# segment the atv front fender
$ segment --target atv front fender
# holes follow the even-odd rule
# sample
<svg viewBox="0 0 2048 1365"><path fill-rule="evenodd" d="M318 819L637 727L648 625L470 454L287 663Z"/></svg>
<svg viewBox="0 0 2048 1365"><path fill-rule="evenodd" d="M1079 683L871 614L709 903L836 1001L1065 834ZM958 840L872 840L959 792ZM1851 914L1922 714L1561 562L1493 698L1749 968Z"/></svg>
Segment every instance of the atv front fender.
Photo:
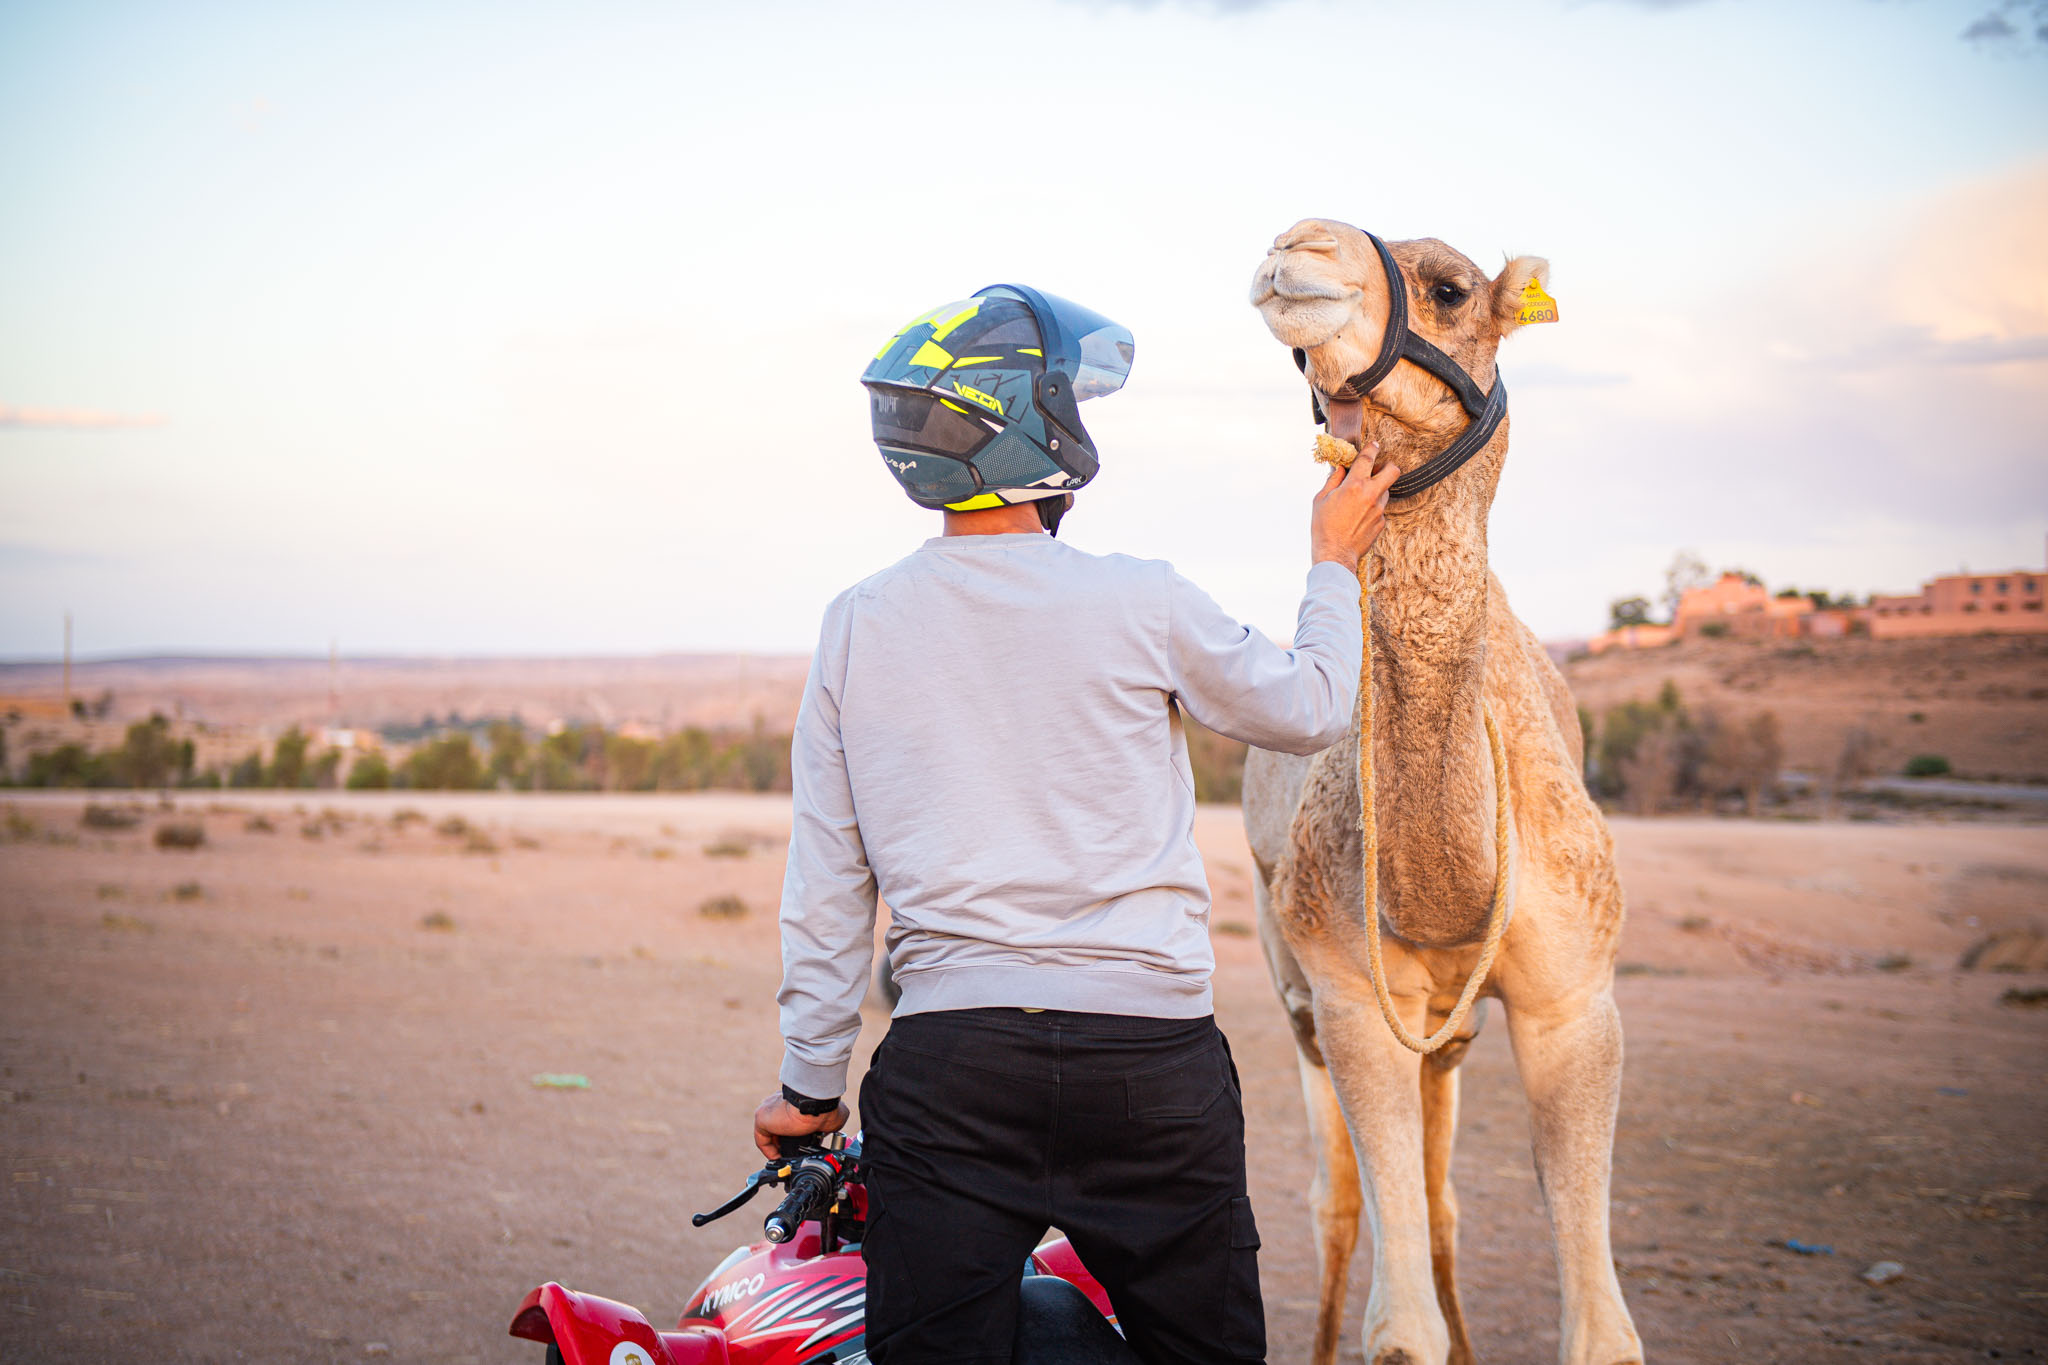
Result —
<svg viewBox="0 0 2048 1365"><path fill-rule="evenodd" d="M509 1327L509 1335L556 1346L566 1365L729 1365L724 1334L715 1328L697 1328L658 1333L639 1311L622 1303L567 1289L550 1281L527 1294Z"/></svg>

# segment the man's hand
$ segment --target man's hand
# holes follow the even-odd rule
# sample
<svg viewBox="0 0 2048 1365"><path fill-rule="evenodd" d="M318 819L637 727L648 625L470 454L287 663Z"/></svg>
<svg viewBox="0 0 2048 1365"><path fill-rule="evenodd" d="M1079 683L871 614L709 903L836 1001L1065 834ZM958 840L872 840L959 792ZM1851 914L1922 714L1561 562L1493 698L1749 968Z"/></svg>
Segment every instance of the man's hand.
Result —
<svg viewBox="0 0 2048 1365"><path fill-rule="evenodd" d="M805 1137L838 1131L843 1128L851 1114L843 1100L831 1113L813 1116L802 1115L778 1092L764 1099L756 1111L754 1118L754 1141L763 1155L773 1160L781 1155L777 1139Z"/></svg>
<svg viewBox="0 0 2048 1365"><path fill-rule="evenodd" d="M1401 472L1391 461L1375 474L1369 469L1380 448L1376 442L1361 447L1356 462L1347 469L1332 466L1328 480L1314 500L1311 524L1312 562L1334 562L1354 571L1382 530L1390 487Z"/></svg>

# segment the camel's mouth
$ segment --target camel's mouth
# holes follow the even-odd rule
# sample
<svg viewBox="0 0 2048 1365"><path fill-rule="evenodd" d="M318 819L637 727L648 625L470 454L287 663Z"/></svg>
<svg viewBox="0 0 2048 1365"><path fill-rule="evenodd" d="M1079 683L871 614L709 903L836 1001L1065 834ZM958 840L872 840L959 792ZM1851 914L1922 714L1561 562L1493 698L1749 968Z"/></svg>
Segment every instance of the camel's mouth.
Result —
<svg viewBox="0 0 2048 1365"><path fill-rule="evenodd" d="M1353 316L1362 291L1333 278L1315 252L1274 251L1255 273L1250 302L1258 308L1274 337L1289 346L1310 351L1332 340Z"/></svg>

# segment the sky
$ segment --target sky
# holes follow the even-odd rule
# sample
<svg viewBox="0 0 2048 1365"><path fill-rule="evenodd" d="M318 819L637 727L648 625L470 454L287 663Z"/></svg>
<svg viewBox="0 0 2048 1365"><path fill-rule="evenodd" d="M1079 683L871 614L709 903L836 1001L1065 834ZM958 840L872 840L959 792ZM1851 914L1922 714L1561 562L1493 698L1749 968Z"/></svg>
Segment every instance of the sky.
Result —
<svg viewBox="0 0 2048 1365"><path fill-rule="evenodd" d="M1503 344L1513 441L1490 525L1490 555L1516 609L1546 639L1596 632L1612 598L1655 593L1677 550L1807 589L1909 591L1932 573L2042 565L2048 518L2048 4L2033 0L1438 0L1434 3L1038 0L979 6L626 3L0 3L0 658L52 657L70 610L79 653L529 654L807 650L829 598L938 530L889 479L871 442L859 371L905 319L992 282L1017 279L1083 302L1133 330L1138 356L1127 389L1083 410L1103 465L1061 533L1083 549L1168 559L1238 616L1284 639L1302 586L1315 467L1303 384L1247 299L1269 241L1300 217L1335 217L1395 238L1437 236L1491 271L1518 252L1547 256L1562 319Z"/></svg>

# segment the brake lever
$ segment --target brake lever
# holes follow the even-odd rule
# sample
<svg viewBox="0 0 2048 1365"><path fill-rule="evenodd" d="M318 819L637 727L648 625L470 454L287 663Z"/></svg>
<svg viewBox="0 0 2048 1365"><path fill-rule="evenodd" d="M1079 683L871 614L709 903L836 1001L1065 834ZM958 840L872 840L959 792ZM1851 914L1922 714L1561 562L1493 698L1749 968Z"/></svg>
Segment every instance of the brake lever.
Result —
<svg viewBox="0 0 2048 1365"><path fill-rule="evenodd" d="M710 1212L693 1214L691 1220L693 1227L701 1227L734 1211L746 1204L757 1194L763 1183L773 1177L778 1167L771 1166L755 1172L748 1178L740 1192L718 1207Z"/></svg>

